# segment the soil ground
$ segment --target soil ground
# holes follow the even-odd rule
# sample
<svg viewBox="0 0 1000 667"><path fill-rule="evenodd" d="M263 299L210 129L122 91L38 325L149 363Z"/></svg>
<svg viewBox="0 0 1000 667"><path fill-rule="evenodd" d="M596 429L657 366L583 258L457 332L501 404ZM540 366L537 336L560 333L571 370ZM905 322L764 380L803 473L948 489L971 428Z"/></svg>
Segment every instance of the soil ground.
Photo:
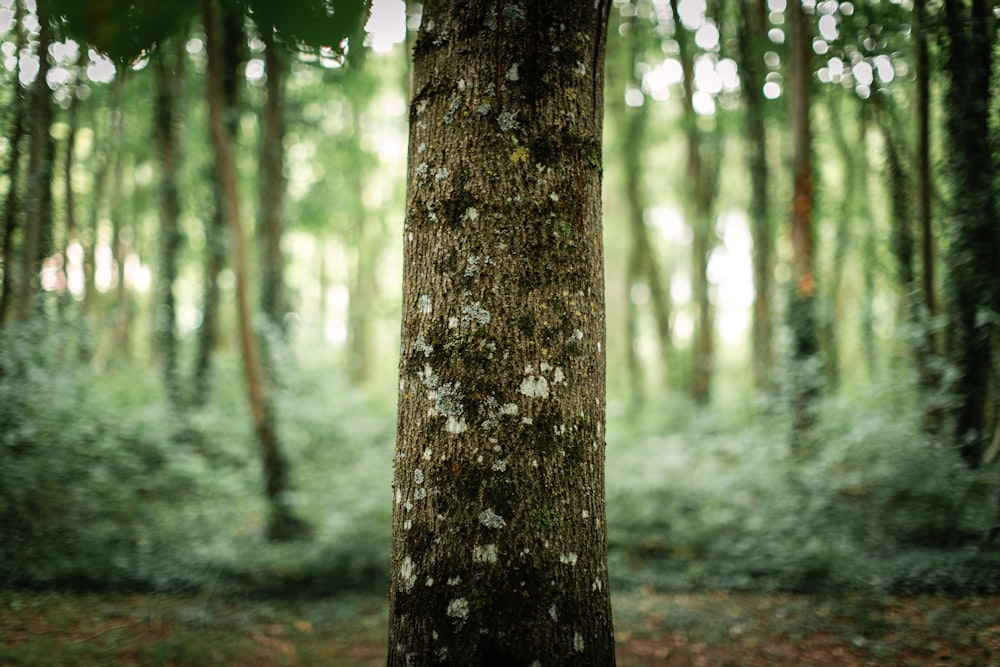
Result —
<svg viewBox="0 0 1000 667"><path fill-rule="evenodd" d="M666 594L646 590L622 593L614 597L619 667L643 667L685 665L722 667L908 665L977 666L1000 665L1000 596L974 597L919 596L915 597L823 596L724 593ZM252 667L314 666L373 667L385 664L386 600L378 595L348 595L321 600L230 600L202 597L12 592L0 592L0 666L29 665L153 665L187 667L229 665Z"/></svg>

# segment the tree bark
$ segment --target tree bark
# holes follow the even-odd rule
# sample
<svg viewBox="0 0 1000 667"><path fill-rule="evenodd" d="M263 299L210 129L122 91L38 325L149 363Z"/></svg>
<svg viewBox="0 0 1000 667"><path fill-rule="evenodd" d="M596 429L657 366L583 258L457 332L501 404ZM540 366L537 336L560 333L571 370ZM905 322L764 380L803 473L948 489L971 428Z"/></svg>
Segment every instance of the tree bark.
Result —
<svg viewBox="0 0 1000 667"><path fill-rule="evenodd" d="M19 82L21 58L18 62L14 72L15 89L13 93L11 129L9 135L9 154L6 168L8 187L4 204L3 239L2 246L3 282L0 288L0 329L5 325L14 296L14 239L18 226L20 203L18 195L22 140L28 115L29 100ZM16 0L15 5L14 25L17 29L16 52L20 53L25 40L21 25L24 10L22 1Z"/></svg>
<svg viewBox="0 0 1000 667"><path fill-rule="evenodd" d="M691 271L692 295L697 311L696 325L692 345L692 365L690 383L690 395L697 404L706 404L710 401L715 349L714 314L707 271L709 259L715 245L714 217L720 167L720 143L717 126L708 131L701 131L694 105L694 57L692 40L681 22L678 0L671 0L671 4L683 76L684 101L683 118L687 148L685 179L685 218L692 231L692 262Z"/></svg>
<svg viewBox="0 0 1000 667"><path fill-rule="evenodd" d="M46 80L50 67L48 49L51 39L51 29L44 5L40 5L38 15L40 26L37 51L39 68L32 86L31 100L32 110L32 129L29 147L29 156L27 188L25 202L25 219L19 276L16 288L15 316L20 321L26 321L31 317L34 298L39 287L40 262L50 241L51 225L50 217L53 162L53 145L51 137L52 109L51 93Z"/></svg>
<svg viewBox="0 0 1000 667"><path fill-rule="evenodd" d="M211 384L212 359L219 333L219 308L221 295L218 278L225 265L228 248L226 237L225 203L222 189L217 178L212 178L214 209L205 230L206 246L203 267L202 306L202 321L198 331L193 378L192 406L199 409L208 400ZM222 94L223 102L223 122L230 146L235 141L239 118L238 100L240 83L239 68L244 58L241 46L243 39L243 13L225 4L220 10ZM214 172L217 166L213 165L209 168Z"/></svg>
<svg viewBox="0 0 1000 667"><path fill-rule="evenodd" d="M605 364L603 271L600 207L604 48L610 2L517 4L485 0L427 1L414 54L414 95L411 103L398 430L395 463L388 665L613 665L615 660L607 575L603 469Z"/></svg>
<svg viewBox="0 0 1000 667"><path fill-rule="evenodd" d="M930 140L931 129L930 118L930 59L928 43L929 23L925 0L914 0L914 10L916 18L915 35L917 47L916 66L917 96L916 101L918 123L917 154L918 187L921 246L923 299L929 317L933 318L937 312L935 288L935 273L932 196L933 186L931 171ZM927 335L930 354L935 354L938 346L930 328Z"/></svg>
<svg viewBox="0 0 1000 667"><path fill-rule="evenodd" d="M812 85L811 46L801 1L794 0L788 5L791 28L790 101L790 125L793 150L793 199L791 208L792 282L787 314L791 336L792 431L791 440L793 449L800 454L808 453L811 448L811 433L815 418L816 401L819 395L822 378L815 311L816 290L814 270L813 221L814 176L812 161L812 135L810 123L810 93Z"/></svg>
<svg viewBox="0 0 1000 667"><path fill-rule="evenodd" d="M113 160L121 148L121 140L124 112L124 88L126 71L119 69L110 85L111 91L109 108L107 110L106 136L102 136L94 122L95 148L90 157L89 169L93 176L90 192L90 198L87 224L82 237L84 249L85 278L82 310L85 316L94 310L97 300L96 277L96 251L100 218L103 209L108 206L107 195L107 183ZM84 356L86 351L81 350Z"/></svg>
<svg viewBox="0 0 1000 667"><path fill-rule="evenodd" d="M939 386L941 380L933 349L929 313L918 269L918 234L914 231L915 223L914 205L913 192L912 178L903 142L893 129L901 124L889 108L885 108L878 114L885 142L888 187L890 195L891 247L897 265L897 277L903 300L905 322L909 329L904 337L911 345L918 381L924 430L934 434L939 433L943 415ZM919 172L921 162L917 159L917 168Z"/></svg>
<svg viewBox="0 0 1000 667"><path fill-rule="evenodd" d="M632 298L632 287L641 283L648 287L660 349L660 370L663 386L669 386L673 349L672 334L670 325L671 301L645 220L646 200L644 182L643 151L649 116L648 100L639 107L633 109L619 102L615 104L625 128L621 151L624 170L625 196L631 238L625 287L627 342L627 357L633 408L637 409L643 404L646 383L644 367L637 350L641 316L639 307ZM643 26L633 16L624 21L628 44L628 69L627 86L641 88L641 81L634 75L641 55Z"/></svg>
<svg viewBox="0 0 1000 667"><path fill-rule="evenodd" d="M361 117L371 97L369 86L358 86L351 94L351 112L352 126L345 150L355 157L355 167L347 176L350 193L344 204L349 213L350 223L349 236L354 253L349 264L349 294L347 318L348 347L348 368L352 381L361 387L370 379L371 367L371 329L373 304L377 293L376 275L377 265L376 249L371 239L375 235L368 229L373 221L365 207L363 192L372 171L370 166L371 156L365 153L361 140L362 130ZM353 76L364 76L360 72Z"/></svg>
<svg viewBox="0 0 1000 667"><path fill-rule="evenodd" d="M248 278L248 255L245 242L235 164L229 135L223 118L224 102L220 39L212 0L203 0L203 19L208 55L207 91L210 132L216 159L217 175L222 189L226 218L231 238L232 262L236 280L236 300L239 338L248 402L261 453L265 492L270 511L267 534L270 539L285 540L303 536L307 528L292 512L287 496L290 485L288 464L281 447L276 429L274 410L264 375L257 341L252 324Z"/></svg>
<svg viewBox="0 0 1000 667"><path fill-rule="evenodd" d="M177 61L165 47L160 47L154 57L154 67L156 78L156 101L154 111L154 130L160 165L160 250L155 323L155 333L162 359L164 378L168 397L174 409L180 409L182 402L178 363L178 344L176 332L176 306L174 286L178 273L177 255L181 241L181 233L179 228L180 202L178 187L178 148L175 111L178 100L180 74L175 68Z"/></svg>
<svg viewBox="0 0 1000 667"><path fill-rule="evenodd" d="M80 50L76 65L76 79L73 84L69 112L68 126L63 165L65 220L65 232L61 249L62 263L62 280L64 287L64 298L60 300L61 306L67 300L72 298L69 290L70 276L69 249L78 236L78 228L76 194L73 187L73 172L75 164L76 142L79 122L80 88L88 60L86 45L80 45Z"/></svg>
<svg viewBox="0 0 1000 667"><path fill-rule="evenodd" d="M962 457L970 465L978 465L987 440L986 411L993 360L993 325L985 313L1000 311L1000 229L996 224L995 169L990 143L984 139L989 135L990 92L994 22L989 1L973 0L969 9L962 0L945 0L945 18L949 39L945 62L949 83L944 110L947 153L946 168L951 187L949 247L947 257L947 284L950 314L948 355L956 376L950 387L956 407L953 412L954 434Z"/></svg>
<svg viewBox="0 0 1000 667"><path fill-rule="evenodd" d="M260 287L261 309L267 324L264 334L265 365L273 375L274 370L270 343L280 338L284 331L283 322L286 309L284 289L284 265L281 247L283 230L282 209L285 191L283 138L284 134L284 124L282 115L285 66L272 32L267 29L261 29L265 45L266 96L262 117L263 123L261 149L260 212L259 225L261 282Z"/></svg>
<svg viewBox="0 0 1000 667"><path fill-rule="evenodd" d="M840 331L837 327L841 321L841 288L845 266L852 243L852 230L859 217L857 211L859 204L859 183L868 176L859 163L856 147L866 145L866 121L864 109L859 115L845 114L841 105L842 90L831 90L829 98L831 133L834 144L841 157L844 186L841 195L832 256L826 273L828 277L821 322L818 333L823 354L823 364L825 387L832 393L836 392L841 382ZM859 127L855 143L848 139L845 124Z"/></svg>
<svg viewBox="0 0 1000 667"><path fill-rule="evenodd" d="M741 1L740 66L742 73L742 93L745 109L745 128L747 148L747 164L751 187L748 211L753 242L753 275L755 292L752 314L752 363L756 390L766 395L774 391L773 369L774 365L771 293L773 288L774 246L769 193L770 183L763 93L764 45L766 39L767 13L766 0Z"/></svg>

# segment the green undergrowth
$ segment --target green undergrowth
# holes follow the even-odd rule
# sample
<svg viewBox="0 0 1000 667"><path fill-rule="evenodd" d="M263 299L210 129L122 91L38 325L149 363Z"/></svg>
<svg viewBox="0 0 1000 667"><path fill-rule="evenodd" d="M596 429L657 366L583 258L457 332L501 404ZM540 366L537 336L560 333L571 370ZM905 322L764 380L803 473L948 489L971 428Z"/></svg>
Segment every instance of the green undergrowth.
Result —
<svg viewBox="0 0 1000 667"><path fill-rule="evenodd" d="M120 362L97 368L74 361L71 341L37 337L31 345L9 344L0 349L0 574L0 587L63 588L187 592L225 596L315 596L362 590L383 592L387 589L395 386L361 391L336 370L338 363L315 353L285 354L276 395L279 434L291 464L294 487L288 503L311 526L311 539L281 544L265 540L266 510L256 447L235 358L220 355L210 404L177 412L165 400L161 379L152 365ZM682 399L671 396L635 415L619 409L612 396L608 426L607 483L610 569L616 588L650 587L668 591L707 589L826 592L985 592L1000 589L1000 544L990 540L1000 507L997 465L970 471L952 449L923 435L910 391L903 386L875 386L863 394L827 399L817 429L818 452L808 458L794 458L788 447L788 421L778 410L765 414L746 405L697 411Z"/></svg>
<svg viewBox="0 0 1000 667"><path fill-rule="evenodd" d="M275 396L279 435L291 465L294 488L288 501L311 528L312 539L288 543L271 543L264 538L266 514L258 452L235 358L219 355L210 404L177 412L168 405L157 370L134 362L112 363L101 369L78 363L60 342L41 350L37 339L30 347L12 343L0 349L0 495L0 586L123 590L212 591L219 594L308 595L385 587L389 538L391 461L394 433L393 407L357 390L341 375L329 371L329 360L287 358Z"/></svg>
<svg viewBox="0 0 1000 667"><path fill-rule="evenodd" d="M817 433L818 453L799 459L788 448L789 420L783 414L758 415L749 410L681 411L668 409L618 430L608 425L608 522L612 571L618 573L620 585L653 585L664 590L720 589L819 592L855 591L909 593L932 591L954 593L994 592L1000 588L1000 541L994 540L1000 506L1000 479L996 466L971 471L954 450L921 432L921 419L905 386L871 387L865 395L830 398L822 405Z"/></svg>

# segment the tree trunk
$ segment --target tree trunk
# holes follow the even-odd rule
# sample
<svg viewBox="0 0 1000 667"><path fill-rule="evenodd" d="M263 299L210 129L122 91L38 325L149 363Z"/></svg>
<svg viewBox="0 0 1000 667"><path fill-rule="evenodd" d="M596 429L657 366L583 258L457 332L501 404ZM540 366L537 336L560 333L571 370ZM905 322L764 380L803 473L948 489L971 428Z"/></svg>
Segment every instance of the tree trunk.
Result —
<svg viewBox="0 0 1000 667"><path fill-rule="evenodd" d="M180 206L178 187L178 148L175 113L179 95L180 72L176 70L177 60L166 48L161 47L153 57L156 80L156 100L154 110L154 132L160 163L160 254L155 323L155 333L162 359L164 378L169 400L175 410L180 409L182 402L178 363L178 342L176 332L176 308L174 285L178 274L177 255L181 240L181 233L179 228Z"/></svg>
<svg viewBox="0 0 1000 667"><path fill-rule="evenodd" d="M916 71L917 151L916 159L921 271L922 312L918 314L923 323L921 348L918 352L922 357L920 372L921 391L924 402L924 427L930 433L941 434L946 411L942 404L942 375L940 353L940 343L935 321L939 308L937 302L935 279L937 272L936 267L932 196L934 190L930 141L931 130L930 93L931 67L928 38L931 28L927 13L926 0L915 0Z"/></svg>
<svg viewBox="0 0 1000 667"><path fill-rule="evenodd" d="M770 210L768 153L764 109L765 100L762 91L764 83L763 64L767 26L767 0L741 1L740 66L742 73L742 92L745 108L745 128L747 147L747 164L751 186L749 209L750 226L753 243L753 275L755 292L752 314L752 359L755 389L765 395L772 393L774 389L773 369L774 365L771 298L774 261L774 244Z"/></svg>
<svg viewBox="0 0 1000 667"><path fill-rule="evenodd" d="M263 122L261 150L260 201L260 217L258 225L258 237L260 241L260 263L261 277L260 290L261 308L266 324L263 334L264 361L270 375L274 377L273 343L281 339L284 331L283 321L286 309L284 289L284 266L281 245L283 231L282 210L285 188L283 171L284 153L283 147L284 125L282 115L285 68L272 32L267 29L261 29L265 44L266 98L262 115Z"/></svg>
<svg viewBox="0 0 1000 667"><path fill-rule="evenodd" d="M791 439L793 449L800 454L810 453L811 435L822 378L815 312L815 284L812 216L814 191L810 118L810 92L812 85L811 44L801 3L795 0L789 4L789 17L791 23L790 123L793 152L793 199L791 208L792 280L787 314L791 335L792 432Z"/></svg>
<svg viewBox="0 0 1000 667"><path fill-rule="evenodd" d="M691 397L697 404L706 404L710 401L715 348L714 313L707 272L709 258L715 246L714 212L721 161L719 132L717 126L707 132L701 131L694 105L694 57L692 40L682 24L677 0L671 0L677 42L683 75L684 102L683 117L687 147L687 158L685 176L685 218L692 231L692 258L691 273L692 295L697 311L695 330L692 345L692 366L690 384Z"/></svg>
<svg viewBox="0 0 1000 667"><path fill-rule="evenodd" d="M922 279L923 299L929 317L933 318L937 311L935 288L935 273L932 197L933 185L931 174L930 135L930 59L928 43L928 33L930 29L925 0L915 0L914 9L916 18L915 35L917 47L916 64L917 93L916 98L918 125L917 157L919 210L921 237ZM928 329L928 346L931 354L936 354L937 346L933 331Z"/></svg>
<svg viewBox="0 0 1000 667"><path fill-rule="evenodd" d="M950 78L945 101L945 129L948 145L946 168L951 187L949 247L947 257L947 284L950 313L948 351L955 378L950 388L954 399L954 434L962 456L969 465L978 465L987 440L986 411L993 358L992 338L994 327L984 313L1000 311L1000 230L996 222L995 170L989 137L989 125L992 41L994 20L987 0L972 0L970 12L962 0L945 0L945 16L949 40L944 66Z"/></svg>
<svg viewBox="0 0 1000 667"><path fill-rule="evenodd" d="M228 247L226 237L225 204L222 189L217 178L210 178L212 185L214 208L205 230L206 244L203 268L202 307L202 321L198 331L193 378L192 405L196 408L203 407L209 397L213 354L217 343L219 327L220 288L218 278L225 265ZM237 133L239 117L238 100L240 80L239 68L244 58L241 46L243 39L243 13L228 5L224 5L220 11L222 88L224 125L230 145L234 142Z"/></svg>
<svg viewBox="0 0 1000 667"><path fill-rule="evenodd" d="M834 143L842 161L843 187L835 233L833 253L826 274L828 279L824 302L822 319L818 333L821 343L825 386L832 393L836 392L841 382L841 361L838 323L842 322L841 288L845 265L852 242L852 231L858 218L857 212L859 201L859 182L868 176L858 163L857 147L866 145L866 120L864 111L857 116L844 114L841 105L842 90L831 90L829 100L831 131ZM844 124L858 126L858 134L854 142L848 139Z"/></svg>
<svg viewBox="0 0 1000 667"><path fill-rule="evenodd" d="M288 464L278 439L272 402L266 384L257 341L252 324L248 278L248 263L235 165L230 138L223 119L224 103L221 46L216 24L215 10L212 0L203 0L203 18L208 56L207 92L210 131L216 159L217 175L222 188L226 219L230 230L233 269L235 274L238 330L248 402L261 453L265 492L270 511L267 534L272 540L285 540L304 536L306 525L292 513L287 495L290 487Z"/></svg>
<svg viewBox="0 0 1000 667"><path fill-rule="evenodd" d="M645 368L640 358L638 348L641 328L638 305L633 297L633 288L642 281L642 276L634 242L627 261L623 298L626 310L626 366L628 373L629 397L629 409L636 413L642 409L645 403L646 393L646 379Z"/></svg>
<svg viewBox="0 0 1000 667"><path fill-rule="evenodd" d="M39 68L32 86L32 129L29 147L29 159L25 205L25 223L22 241L19 281L16 286L16 318L23 322L31 317L34 297L39 287L40 262L50 241L51 220L49 214L51 207L51 189L53 166L53 145L50 132L53 112L51 94L46 79L50 66L48 51L51 35L48 17L42 4L39 8L38 18L40 25L37 50Z"/></svg>
<svg viewBox="0 0 1000 667"><path fill-rule="evenodd" d="M414 96L411 104L398 431L395 464L388 665L613 665L615 660L608 586L603 474L605 369L603 271L600 212L604 47L610 2L505 4L484 0L427 1L414 54Z"/></svg>
<svg viewBox="0 0 1000 667"><path fill-rule="evenodd" d="M121 149L121 141L124 107L124 89L126 70L119 69L111 85L111 100L107 113L107 136L102 136L95 120L94 136L94 150L90 158L90 170L93 175L93 181L90 190L90 202L87 227L82 235L84 250L85 277L82 310L85 315L92 312L96 305L97 295L96 282L96 252L100 220L102 211L107 205L107 183L113 159Z"/></svg>
<svg viewBox="0 0 1000 667"><path fill-rule="evenodd" d="M890 195L891 245L896 262L899 286L902 293L907 332L904 337L910 343L917 373L924 430L934 434L939 433L943 415L939 388L941 377L934 356L928 308L917 268L917 235L914 231L913 188L902 139L895 134L894 128L900 125L899 120L884 109L879 115L886 148L887 176Z"/></svg>
<svg viewBox="0 0 1000 667"><path fill-rule="evenodd" d="M885 143L888 188L890 196L891 249L897 265L897 277L900 289L908 301L914 305L918 287L915 263L915 238L912 227L912 206L910 200L912 193L911 176L904 163L905 157L898 138L893 132L893 120L887 112L883 111L878 115ZM906 309L910 315L917 315L913 310L916 306L912 305Z"/></svg>
<svg viewBox="0 0 1000 667"><path fill-rule="evenodd" d="M363 192L371 171L369 166L370 156L364 152L361 140L362 130L361 117L370 99L368 88L360 87L351 96L351 110L352 126L345 150L356 158L355 167L347 176L350 193L344 204L350 218L350 237L354 255L349 264L349 294L347 318L348 346L348 368L352 381L361 386L369 380L371 369L371 314L377 288L375 275L377 264L369 227L372 220L365 208Z"/></svg>
<svg viewBox="0 0 1000 667"><path fill-rule="evenodd" d="M22 141L28 116L29 99L19 83L21 58L18 58L13 77L15 88L13 93L11 129L9 135L9 155L6 167L7 175L7 190L4 206L2 255L3 271L3 282L0 288L0 329L6 323L14 295L14 237L17 231L20 205L18 195ZM17 31L16 53L20 53L25 39L21 25L24 10L22 1L16 0L15 5L14 25Z"/></svg>
<svg viewBox="0 0 1000 667"><path fill-rule="evenodd" d="M670 321L672 305L645 221L646 199L643 186L643 149L648 121L648 107L646 102L639 108L623 108L625 135L622 147L628 217L632 240L630 251L627 307L629 311L629 364L632 369L634 390L641 388L643 382L639 368L641 364L634 346L638 332L638 311L631 298L631 286L642 281L648 286L660 347L663 384L668 387L673 357L673 345ZM629 23L629 40L631 49L629 63L629 84L638 87L642 82L635 79L634 74L640 55L641 39L639 22L633 18Z"/></svg>
<svg viewBox="0 0 1000 667"><path fill-rule="evenodd" d="M87 63L87 48L81 44L76 65L76 78L71 89L71 96L69 112L68 126L63 165L65 220L65 232L61 249L62 263L62 280L64 287L63 297L60 301L61 306L72 298L69 288L71 275L69 259L69 249L77 239L78 228L76 194L73 187L73 172L75 164L76 142L79 122L80 90Z"/></svg>
<svg viewBox="0 0 1000 667"><path fill-rule="evenodd" d="M376 276L378 268L376 244L364 227L370 218L359 211L355 224L360 226L356 230L355 254L350 267L350 277L348 311L347 316L348 338L349 370L352 381L360 386L370 381L372 369L372 315L378 295L378 288Z"/></svg>

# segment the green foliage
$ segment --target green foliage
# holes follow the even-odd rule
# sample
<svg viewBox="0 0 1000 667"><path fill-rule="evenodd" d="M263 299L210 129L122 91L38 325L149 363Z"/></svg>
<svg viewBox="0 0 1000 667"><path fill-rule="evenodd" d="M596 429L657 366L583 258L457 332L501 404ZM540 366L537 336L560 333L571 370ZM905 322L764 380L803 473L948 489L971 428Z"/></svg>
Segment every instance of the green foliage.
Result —
<svg viewBox="0 0 1000 667"><path fill-rule="evenodd" d="M9 584L65 583L106 586L129 585L154 576L156 553L173 537L154 523L155 514L191 492L198 482L200 463L191 456L171 448L168 412L155 375L131 372L124 378L116 370L99 376L65 356L75 340L24 331L7 335L0 347L0 517L5 539L0 543L0 580Z"/></svg>
<svg viewBox="0 0 1000 667"><path fill-rule="evenodd" d="M119 62L129 62L146 50L179 32L200 13L201 0L184 0L166 3L153 0L49 0L41 5L48 5L51 15L57 18L66 36L90 45Z"/></svg>
<svg viewBox="0 0 1000 667"><path fill-rule="evenodd" d="M816 437L818 451L807 461L791 455L784 435L788 430L783 416L760 417L747 424L706 413L666 435L651 429L630 443L609 441L608 500L612 570L620 573L624 583L649 583L676 589L708 587L810 591L872 590L885 591L995 591L1000 562L987 539L996 519L996 471L969 471L951 449L932 442L920 431L921 415L907 406L917 404L909 390L880 387L861 397L829 399L822 406Z"/></svg>
<svg viewBox="0 0 1000 667"><path fill-rule="evenodd" d="M31 336L5 339L0 358L0 517L4 530L0 580L4 585L138 588L281 596L330 594L348 589L383 590L387 575L391 505L390 482L394 426L392 402L373 403L335 371L338 359L317 357L315 345L286 349L281 356L282 385L276 396L280 431L291 465L294 490L288 503L316 529L311 542L270 545L262 536L266 514L255 442L246 410L238 361L223 355L217 370L214 398L181 421L169 408L156 370L128 362L100 373L70 360L78 336L64 337L33 331ZM610 419L607 484L611 571L618 587L646 584L672 590L711 587L760 590L839 591L996 590L1000 561L987 537L996 522L997 470L969 470L951 448L933 443L923 434L912 388L879 386L862 395L822 401L816 426L817 452L807 460L790 455L786 415L757 416L746 406L696 412L680 397L669 397L655 410ZM545 533L559 523L555 511L545 507L532 516L532 529Z"/></svg>
<svg viewBox="0 0 1000 667"><path fill-rule="evenodd" d="M203 0L176 0L169 2L154 0L48 0L42 3L58 21L66 36L91 45L117 62L130 62L157 45L178 34L201 16ZM312 0L308 2L276 3L269 0L226 0L231 4L239 6L263 31L272 26L280 38L299 47L315 49L326 47L340 52L346 39L360 30L370 10L370 0Z"/></svg>
<svg viewBox="0 0 1000 667"><path fill-rule="evenodd" d="M370 10L370 0L313 0L309 2L279 3L272 0L237 0L260 28L273 26L280 38L290 43L306 48L328 47L340 51L346 38L358 32L364 25Z"/></svg>
<svg viewBox="0 0 1000 667"><path fill-rule="evenodd" d="M293 361L283 370L284 388L278 395L281 434L292 466L295 490L289 504L316 528L314 540L306 544L271 545L262 536L266 513L258 458L235 359L223 358L218 372L216 397L183 422L170 408L157 370L130 363L99 373L70 359L75 339L36 334L4 341L0 358L0 517L5 539L0 543L0 585L98 587L296 594L381 586L387 576L393 419L390 405L375 409L337 375L313 364L299 373Z"/></svg>

